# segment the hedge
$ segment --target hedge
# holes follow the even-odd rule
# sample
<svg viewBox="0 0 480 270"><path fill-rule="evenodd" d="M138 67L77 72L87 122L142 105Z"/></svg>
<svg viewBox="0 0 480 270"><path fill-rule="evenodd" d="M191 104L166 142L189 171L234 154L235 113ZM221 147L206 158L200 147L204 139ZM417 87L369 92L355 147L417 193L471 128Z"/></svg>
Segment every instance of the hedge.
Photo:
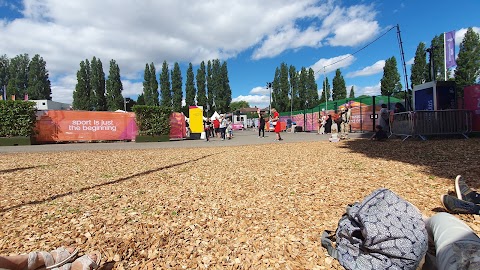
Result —
<svg viewBox="0 0 480 270"><path fill-rule="evenodd" d="M34 130L36 123L36 105L34 102L22 101L18 101L8 100L6 101L0 101L0 137L5 137L24 136L26 137L34 135Z"/></svg>
<svg viewBox="0 0 480 270"><path fill-rule="evenodd" d="M135 105L132 109L136 115L136 120L139 131L139 135L169 135L170 131L170 123L169 118L172 112L172 109L168 107L160 106Z"/></svg>

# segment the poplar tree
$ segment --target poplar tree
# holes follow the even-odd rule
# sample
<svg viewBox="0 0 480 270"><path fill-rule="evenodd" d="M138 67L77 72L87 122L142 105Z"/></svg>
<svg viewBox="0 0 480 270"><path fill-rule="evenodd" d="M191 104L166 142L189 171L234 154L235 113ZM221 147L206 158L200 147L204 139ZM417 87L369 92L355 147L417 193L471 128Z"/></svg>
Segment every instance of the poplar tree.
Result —
<svg viewBox="0 0 480 270"><path fill-rule="evenodd" d="M457 93L460 98L463 98L464 94L463 89L467 86L474 84L479 81L480 73L480 36L470 27L467 31L460 45L458 57L456 61L457 67L455 71L455 80L457 89Z"/></svg>
<svg viewBox="0 0 480 270"><path fill-rule="evenodd" d="M336 72L335 76L333 80L333 90L332 97L334 101L337 100L344 99L347 97L347 93L346 86L344 78L341 73L340 69L337 69Z"/></svg>
<svg viewBox="0 0 480 270"><path fill-rule="evenodd" d="M160 75L160 84L161 100L160 104L163 106L168 107L172 107L172 97L170 83L170 75L168 67L168 63L164 60L162 67L162 71Z"/></svg>
<svg viewBox="0 0 480 270"><path fill-rule="evenodd" d="M431 42L431 48L433 48L434 73L437 81L443 81L445 80L444 59L444 35L442 32L442 34L434 37ZM428 65L429 69L430 70L431 70L430 63L431 65L431 60Z"/></svg>
<svg viewBox="0 0 480 270"><path fill-rule="evenodd" d="M138 95L136 103L136 105L146 105L145 102L144 93L143 93L139 95Z"/></svg>
<svg viewBox="0 0 480 270"><path fill-rule="evenodd" d="M202 61L198 70L197 69L196 82L198 91L197 92L197 105L206 107L207 103L206 90L206 74L205 65L204 61ZM187 105L191 106L188 104L187 104Z"/></svg>
<svg viewBox="0 0 480 270"><path fill-rule="evenodd" d="M106 84L107 91L106 92L107 102L107 106L109 111L113 111L121 109L124 109L124 100L122 94L123 89L123 85L121 81L120 70L118 65L115 60L112 59L110 62L110 66L108 78Z"/></svg>
<svg viewBox="0 0 480 270"><path fill-rule="evenodd" d="M207 86L207 103L206 108L203 109L207 110L209 107L211 111L215 110L214 105L215 105L214 100L215 96L215 87L213 78L212 73L212 62L209 60L207 63L207 74L206 78Z"/></svg>
<svg viewBox="0 0 480 270"><path fill-rule="evenodd" d="M159 94L158 90L159 84L156 77L156 69L154 63L150 63L150 79L149 81L150 85L149 90L150 88L150 93L152 101L150 103L154 106L159 106L160 102L159 101Z"/></svg>
<svg viewBox="0 0 480 270"><path fill-rule="evenodd" d="M350 90L349 97L350 98L352 99L355 98L354 87L353 85Z"/></svg>
<svg viewBox="0 0 480 270"><path fill-rule="evenodd" d="M230 109L230 105L232 100L232 95L231 88L229 82L228 70L227 63L225 60L222 64L220 72L221 79L220 77L222 93L222 102L223 108L226 112Z"/></svg>
<svg viewBox="0 0 480 270"><path fill-rule="evenodd" d="M90 65L88 59L80 62L80 68L77 72L77 83L74 90L73 95L73 108L76 110L85 110L87 111L91 109L90 102L91 93L90 76Z"/></svg>
<svg viewBox="0 0 480 270"><path fill-rule="evenodd" d="M319 103L318 87L316 83L314 70L310 67L308 70L307 82L308 96L308 101L309 107L314 107L318 105Z"/></svg>
<svg viewBox="0 0 480 270"><path fill-rule="evenodd" d="M301 107L300 100L298 95L299 89L299 76L297 72L295 67L292 65L290 65L289 72L289 78L291 90L290 91L290 100L289 105L292 110L297 110L301 109Z"/></svg>
<svg viewBox="0 0 480 270"><path fill-rule="evenodd" d="M279 99L280 95L280 69L278 66L275 71L273 82L271 82L270 96L271 104L270 108L268 109L275 108L278 110L278 105L277 100ZM268 82L267 85L268 87Z"/></svg>
<svg viewBox="0 0 480 270"><path fill-rule="evenodd" d="M427 66L426 57L426 47L424 43L422 42L421 41L417 47L414 59L414 62L411 67L411 74L410 78L411 82L411 86L413 89L413 86L422 84L428 81L429 77L428 64Z"/></svg>
<svg viewBox="0 0 480 270"><path fill-rule="evenodd" d="M188 66L185 91L186 92L185 99L186 107L188 108L189 106L196 105L195 103L195 99L196 91L194 81L194 75L192 63L189 63L189 68Z"/></svg>
<svg viewBox="0 0 480 270"><path fill-rule="evenodd" d="M172 87L172 107L174 112L180 112L182 107L183 92L182 87L182 77L180 68L178 63L176 62L173 69L171 73Z"/></svg>
<svg viewBox="0 0 480 270"><path fill-rule="evenodd" d="M40 55L36 54L29 63L28 68L28 83L27 91L29 99L37 100L44 99L51 100L51 84L49 78L48 71L46 68L46 63Z"/></svg>
<svg viewBox="0 0 480 270"><path fill-rule="evenodd" d="M106 85L105 78L105 74L103 70L103 66L101 61L94 56L91 63L91 71L92 69L91 76L92 98L93 109L97 111L106 111L107 107L105 89Z"/></svg>
<svg viewBox="0 0 480 270"><path fill-rule="evenodd" d="M143 88L143 92L142 96L144 104L150 106L155 106L155 104L154 100L152 96L151 84L151 80L154 79L156 80L156 76L154 73L153 78L151 73L149 64L147 63L145 66L144 75ZM137 103L139 103L138 100Z"/></svg>
<svg viewBox="0 0 480 270"><path fill-rule="evenodd" d="M306 68L304 67L302 67L300 71L299 80L299 86L298 84L299 94L300 108L297 109L305 109L307 98L308 100L308 86L307 82L308 78L308 72Z"/></svg>
<svg viewBox="0 0 480 270"><path fill-rule="evenodd" d="M330 85L328 79L328 77L325 77L325 80L323 82L322 93L320 98L320 102L323 103L329 100L330 100L331 96L331 92ZM326 90L326 94L325 92Z"/></svg>
<svg viewBox="0 0 480 270"><path fill-rule="evenodd" d="M402 89L402 85L400 81L400 75L398 71L396 58L392 56L392 57L386 60L384 68L383 67L384 72L383 76L381 80L381 95L398 95L400 98Z"/></svg>

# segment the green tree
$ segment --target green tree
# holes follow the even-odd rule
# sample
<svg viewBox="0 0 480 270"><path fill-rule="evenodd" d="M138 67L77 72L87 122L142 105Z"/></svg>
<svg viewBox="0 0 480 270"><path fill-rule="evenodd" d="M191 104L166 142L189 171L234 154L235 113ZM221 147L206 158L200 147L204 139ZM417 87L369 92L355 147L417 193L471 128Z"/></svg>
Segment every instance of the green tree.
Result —
<svg viewBox="0 0 480 270"><path fill-rule="evenodd" d="M221 69L220 61L217 59L213 60L212 61L211 82L212 86L213 94L212 108L221 112L227 112L228 110L225 105L222 86ZM209 85L209 90L210 90L210 86Z"/></svg>
<svg viewBox="0 0 480 270"><path fill-rule="evenodd" d="M145 105L145 101L144 94L143 92L142 94L138 95L136 103L136 105Z"/></svg>
<svg viewBox="0 0 480 270"><path fill-rule="evenodd" d="M289 80L291 89L290 92L290 97L289 108L293 110L298 110L302 108L301 105L300 99L298 95L299 89L299 76L297 72L295 67L292 65L290 65L289 72Z"/></svg>
<svg viewBox="0 0 480 270"><path fill-rule="evenodd" d="M232 102L230 103L230 107L231 111L234 111L245 108L250 108L250 106L248 102L246 101L241 100L241 101Z"/></svg>
<svg viewBox="0 0 480 270"><path fill-rule="evenodd" d="M302 67L300 71L299 79L298 83L300 107L296 109L304 109L308 99L308 82L307 84L308 78L308 70L304 67Z"/></svg>
<svg viewBox="0 0 480 270"><path fill-rule="evenodd" d="M414 59L414 63L411 67L411 74L410 78L411 82L411 86L413 89L413 86L422 84L428 81L429 76L428 67L426 60L426 47L424 43L422 42L421 41L417 47Z"/></svg>
<svg viewBox="0 0 480 270"><path fill-rule="evenodd" d="M90 78L90 65L88 59L80 62L80 68L77 72L77 83L74 90L73 95L73 108L76 110L87 110L87 111L91 109L90 102L91 91Z"/></svg>
<svg viewBox="0 0 480 270"><path fill-rule="evenodd" d="M402 85L400 81L400 77L397 66L397 62L395 58L393 56L385 61L384 72L383 76L381 80L381 95L401 95L402 87Z"/></svg>
<svg viewBox="0 0 480 270"><path fill-rule="evenodd" d="M159 93L158 91L159 83L156 78L156 69L154 63L150 63L150 73L151 79L148 81L150 81L150 85L149 90L150 88L151 97L152 101L149 102L152 104L154 105L152 106L159 106L160 102L159 101Z"/></svg>
<svg viewBox="0 0 480 270"><path fill-rule="evenodd" d="M434 37L431 42L431 48L433 48L434 73L435 75L436 80L440 81L444 81L445 80L444 75L445 77L444 62L444 34L442 33L441 35L437 36ZM429 63L428 67L431 68Z"/></svg>
<svg viewBox="0 0 480 270"><path fill-rule="evenodd" d="M7 90L7 98L14 94L18 98L22 98L27 93L28 83L28 67L30 60L28 54L24 54L22 55L18 55L10 60Z"/></svg>
<svg viewBox="0 0 480 270"><path fill-rule="evenodd" d="M182 77L180 67L178 63L176 62L173 69L171 73L172 87L172 107L174 112L180 112L182 108L183 91L182 86Z"/></svg>
<svg viewBox="0 0 480 270"><path fill-rule="evenodd" d="M221 85L220 87L221 91L222 101L221 105L223 106L222 110L228 111L230 107L230 105L232 101L232 95L231 88L229 82L228 70L227 63L225 60L222 64L220 72L220 77Z"/></svg>
<svg viewBox="0 0 480 270"><path fill-rule="evenodd" d="M335 76L333 80L333 91L332 96L333 100L337 100L344 99L347 97L347 93L345 81L343 76L341 73L340 69L337 69L336 72Z"/></svg>
<svg viewBox="0 0 480 270"><path fill-rule="evenodd" d="M151 83L152 78L155 79L156 81L156 76L154 73L153 78L152 76L149 64L148 63L145 65L144 76L143 87L143 91L142 95L143 101L144 104L150 106L155 106L155 104L154 100L152 96Z"/></svg>
<svg viewBox="0 0 480 270"><path fill-rule="evenodd" d="M8 83L9 77L9 68L10 60L7 55L4 55L0 56L0 94L3 99L4 94L3 91L6 91L6 87Z"/></svg>
<svg viewBox="0 0 480 270"><path fill-rule="evenodd" d="M320 99L320 103L323 103L329 100L330 100L331 96L330 83L329 85L328 77L325 77L325 81L324 79L323 84L322 93ZM325 92L326 90L326 94Z"/></svg>
<svg viewBox="0 0 480 270"><path fill-rule="evenodd" d="M163 106L168 107L172 107L172 96L170 82L170 75L169 71L168 64L165 60L162 66L162 71L160 75L160 84L161 100L160 104Z"/></svg>
<svg viewBox="0 0 480 270"><path fill-rule="evenodd" d="M120 69L116 61L112 59L110 62L110 66L108 78L106 84L106 92L107 106L109 111L113 111L121 109L124 109L124 100L122 94L123 89L123 85L121 81Z"/></svg>
<svg viewBox="0 0 480 270"><path fill-rule="evenodd" d="M276 105L276 109L280 112L290 111L289 104L289 97L288 97L290 90L289 76L289 72L288 65L285 63L281 63L280 68L279 87L279 91L276 92L276 98L275 96Z"/></svg>
<svg viewBox="0 0 480 270"><path fill-rule="evenodd" d="M211 111L215 109L214 107L215 103L215 87L213 78L212 63L210 60L207 63L207 74L206 78L207 86L207 104L205 110L207 110L210 108Z"/></svg>
<svg viewBox="0 0 480 270"><path fill-rule="evenodd" d="M186 106L188 109L188 106L195 105L195 100L196 92L194 80L194 75L192 63L189 63L189 66L187 72L186 85L185 90L186 88L186 95L185 100Z"/></svg>
<svg viewBox="0 0 480 270"><path fill-rule="evenodd" d="M92 96L91 100L93 104L93 109L97 111L107 111L107 105L105 91L106 84L105 79L105 74L103 70L103 66L101 61L94 56L91 62L91 71L92 69L91 76L92 76L90 80L92 89Z"/></svg>
<svg viewBox="0 0 480 270"><path fill-rule="evenodd" d="M197 95L197 104L200 106L204 106L205 108L207 104L206 87L206 74L205 65L204 61L202 61L198 70L197 71L196 78L197 90L198 88ZM188 102L187 105L189 105Z"/></svg>
<svg viewBox="0 0 480 270"><path fill-rule="evenodd" d="M460 45L458 57L456 61L457 65L455 72L455 80L457 89L457 93L460 98L463 98L464 94L463 91L464 87L474 84L479 81L480 71L480 39L479 34L474 32L470 26L467 31Z"/></svg>
<svg viewBox="0 0 480 270"><path fill-rule="evenodd" d="M316 83L315 74L314 70L310 67L308 70L307 82L308 98L307 97L308 103L310 108L317 106L318 106L319 102L318 87Z"/></svg>
<svg viewBox="0 0 480 270"><path fill-rule="evenodd" d="M46 68L46 63L40 55L36 54L32 59L29 64L28 69L28 84L27 91L29 98L35 100L44 99L51 100L51 84L49 78L48 70Z"/></svg>
<svg viewBox="0 0 480 270"><path fill-rule="evenodd" d="M353 99L354 97L355 99L354 86L351 86L350 93L349 94L349 98Z"/></svg>
<svg viewBox="0 0 480 270"><path fill-rule="evenodd" d="M275 73L274 78L272 83L267 84L267 88L270 84L271 88L270 91L270 98L271 102L269 110L270 109L271 111L271 108L275 108L278 110L277 98L279 97L280 93L280 69L278 66L275 71Z"/></svg>

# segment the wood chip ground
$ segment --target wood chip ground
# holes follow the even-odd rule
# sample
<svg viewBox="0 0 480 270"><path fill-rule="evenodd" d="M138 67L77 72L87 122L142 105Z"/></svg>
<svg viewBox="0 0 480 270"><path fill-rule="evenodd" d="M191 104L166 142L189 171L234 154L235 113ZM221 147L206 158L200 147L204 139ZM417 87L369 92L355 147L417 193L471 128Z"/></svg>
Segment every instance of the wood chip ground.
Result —
<svg viewBox="0 0 480 270"><path fill-rule="evenodd" d="M377 188L386 187L413 203L428 217L443 209L438 196L453 192L453 180L457 174L463 174L471 187L480 188L480 139L464 140L443 140L423 142L416 141L376 143L365 140L352 140L335 144L327 142L290 143L210 148L100 151L6 154L0 155L0 255L24 253L35 250L50 250L63 245L76 245L83 251L98 250L102 253L103 269L341 269L337 262L328 257L319 240L320 234L324 229L334 230L347 204L360 200ZM476 232L480 234L480 217L471 215L456 215Z"/></svg>

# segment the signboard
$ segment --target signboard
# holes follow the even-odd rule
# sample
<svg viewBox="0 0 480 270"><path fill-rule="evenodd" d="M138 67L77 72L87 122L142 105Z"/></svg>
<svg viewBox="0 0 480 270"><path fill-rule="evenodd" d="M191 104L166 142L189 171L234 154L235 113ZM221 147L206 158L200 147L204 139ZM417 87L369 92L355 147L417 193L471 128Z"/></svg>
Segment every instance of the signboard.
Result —
<svg viewBox="0 0 480 270"><path fill-rule="evenodd" d="M434 109L434 102L433 87L429 87L431 88L427 88L414 91L414 102L415 110L428 110L433 111Z"/></svg>
<svg viewBox="0 0 480 270"><path fill-rule="evenodd" d="M200 139L200 134L204 131L203 124L203 107L201 106L190 106L189 109L189 118L190 120L189 125L191 134L191 138L195 138Z"/></svg>
<svg viewBox="0 0 480 270"><path fill-rule="evenodd" d="M41 142L81 141L101 141L124 140L135 140L138 130L135 120L135 113L100 112L82 111L51 110L43 112L38 118L36 129L37 129L36 141Z"/></svg>
<svg viewBox="0 0 480 270"><path fill-rule="evenodd" d="M473 85L464 88L464 95L465 109L473 112L473 131L480 131L480 85Z"/></svg>

